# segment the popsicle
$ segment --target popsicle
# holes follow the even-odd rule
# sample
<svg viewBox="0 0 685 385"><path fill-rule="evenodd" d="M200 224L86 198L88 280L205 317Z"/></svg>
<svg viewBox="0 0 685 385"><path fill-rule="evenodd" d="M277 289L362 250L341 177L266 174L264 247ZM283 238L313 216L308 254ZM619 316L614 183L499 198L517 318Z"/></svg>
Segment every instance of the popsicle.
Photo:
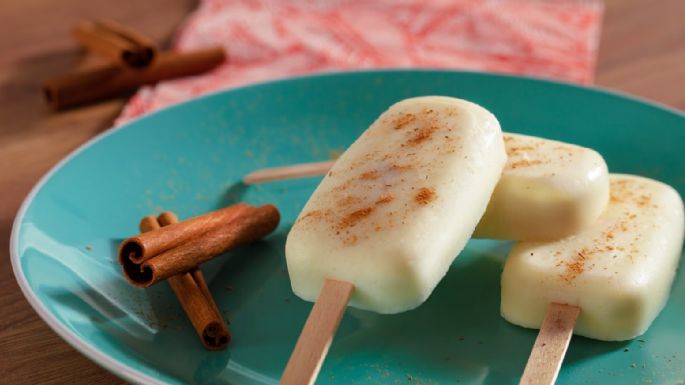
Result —
<svg viewBox="0 0 685 385"><path fill-rule="evenodd" d="M282 383L304 383L308 380L294 374L302 372L292 357L302 357L301 350L311 351L311 347L306 348L308 329L314 315L320 307L321 297L331 302L329 288L351 287L349 291L341 290L342 295L349 295L351 306L383 313L396 313L412 309L426 300L470 237L485 209L506 161L503 138L497 119L485 109L468 101L446 97L430 96L403 100L390 107L344 152L316 189L290 230L286 243L286 261L294 293L307 301L317 301L284 374ZM343 310L347 301L337 301ZM324 338L326 346L331 341Z"/></svg>
<svg viewBox="0 0 685 385"><path fill-rule="evenodd" d="M470 236L483 213L503 168L506 157L499 125L494 116L479 106L462 100L444 97L422 97L404 100L392 106L342 155L314 192L290 231L286 245L287 264L294 292L299 296L310 301L317 299L325 277L353 283L356 288L349 305L382 313L396 313L414 308L426 299Z"/></svg>
<svg viewBox="0 0 685 385"><path fill-rule="evenodd" d="M595 221L606 206L609 195L609 187L607 166L601 155L591 149L571 144L525 135L505 133L504 138L508 160L486 211L472 236L479 238L522 240L545 240L558 239L572 234L586 227ZM244 177L245 184L251 184L280 179L320 175L328 171L334 161L293 165L270 169L259 170Z"/></svg>
<svg viewBox="0 0 685 385"><path fill-rule="evenodd" d="M504 267L501 284L501 314L509 322L528 328L539 328L551 304L560 304L581 309L576 323L570 327L576 334L599 340L614 341L631 339L644 333L665 305L677 268L683 244L684 226L683 201L672 187L657 181L638 176L611 174L610 179L610 203L595 224L575 235L554 242L519 242L512 249Z"/></svg>
<svg viewBox="0 0 685 385"><path fill-rule="evenodd" d="M501 178L493 194L486 211L475 231L474 237L483 238L518 240L549 240L558 239L575 233L594 223L606 206L609 199L609 183L607 166L601 155L592 149L571 144L529 136L507 133L504 137L508 160Z"/></svg>

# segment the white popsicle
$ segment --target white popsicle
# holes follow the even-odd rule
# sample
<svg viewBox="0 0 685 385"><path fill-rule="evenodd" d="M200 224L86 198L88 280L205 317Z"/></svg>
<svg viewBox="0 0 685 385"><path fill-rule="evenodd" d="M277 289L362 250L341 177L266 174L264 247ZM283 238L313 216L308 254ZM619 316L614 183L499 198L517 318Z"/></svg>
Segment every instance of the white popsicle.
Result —
<svg viewBox="0 0 685 385"><path fill-rule="evenodd" d="M483 238L521 240L554 240L571 235L594 223L606 206L609 198L609 183L607 166L601 155L592 149L562 142L517 134L505 133L504 137L508 160L501 178L492 196L485 214L474 232L474 237Z"/></svg>
<svg viewBox="0 0 685 385"><path fill-rule="evenodd" d="M517 325L530 328L539 328L550 303L574 305L582 309L573 333L600 340L628 340L644 333L666 303L679 261L683 242L684 224L683 202L678 193L668 185L642 177L626 175L610 175L610 203L595 224L575 235L553 242L520 242L511 250L502 275L501 311L504 318Z"/></svg>
<svg viewBox="0 0 685 385"><path fill-rule="evenodd" d="M326 278L352 283L355 287L349 305L382 313L395 313L412 309L425 301L466 243L484 212L492 192L500 177L506 158L501 130L495 117L480 106L463 100L445 97L419 97L398 102L381 115L339 159L317 188L290 231L286 245L286 258L293 291L304 300L315 301Z"/></svg>

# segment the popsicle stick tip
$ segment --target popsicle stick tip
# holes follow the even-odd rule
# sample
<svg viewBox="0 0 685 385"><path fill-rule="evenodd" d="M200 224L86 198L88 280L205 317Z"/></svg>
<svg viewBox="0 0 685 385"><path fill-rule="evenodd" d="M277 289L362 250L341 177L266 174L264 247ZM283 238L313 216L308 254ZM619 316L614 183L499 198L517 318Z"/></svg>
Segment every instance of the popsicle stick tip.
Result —
<svg viewBox="0 0 685 385"><path fill-rule="evenodd" d="M295 164L287 166L261 169L248 174L243 178L242 182L246 185L275 181L301 178L318 176L326 174L335 162L333 159L329 161Z"/></svg>
<svg viewBox="0 0 685 385"><path fill-rule="evenodd" d="M576 321L581 311L580 307L566 304L550 303L545 318L541 327L525 369L520 381L520 385L551 385L555 383L572 336Z"/></svg>
<svg viewBox="0 0 685 385"><path fill-rule="evenodd" d="M314 384L324 359L328 351L335 333L341 320L354 288L352 283L330 279L326 279L319 296L311 311L289 360L280 382L281 385L293 385Z"/></svg>

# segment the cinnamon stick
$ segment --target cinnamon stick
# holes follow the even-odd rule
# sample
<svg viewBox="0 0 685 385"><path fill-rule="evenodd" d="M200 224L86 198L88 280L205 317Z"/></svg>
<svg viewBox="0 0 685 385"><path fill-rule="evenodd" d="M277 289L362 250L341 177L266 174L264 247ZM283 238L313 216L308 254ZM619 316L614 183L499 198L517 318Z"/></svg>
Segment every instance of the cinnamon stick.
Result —
<svg viewBox="0 0 685 385"><path fill-rule="evenodd" d="M231 336L211 294L201 271L197 269L193 271L170 277L167 281L175 294L205 347L211 350L223 350L230 340ZM155 222L164 227L172 225L178 222L176 215L170 212L164 212L156 219L152 218ZM150 217L146 217L141 223L141 231L143 231L145 221L149 221Z"/></svg>
<svg viewBox="0 0 685 385"><path fill-rule="evenodd" d="M248 204L240 203L180 222L170 213L162 213L158 219L164 220L167 225L153 232L148 232L126 239L119 248L119 261L122 265L128 260L135 264L139 264L152 257L177 246L191 239L199 237L203 233L222 224L226 224L234 220L238 214L248 208ZM148 216L143 220L148 221Z"/></svg>
<svg viewBox="0 0 685 385"><path fill-rule="evenodd" d="M277 227L280 217L278 210L272 205L266 205L259 207L253 207L249 206L243 209L229 222L215 227L203 233L199 237L192 238L146 260L139 265L135 264L124 264L124 274L133 285L140 287L148 287L160 281L175 275L191 271L201 264L233 248L251 243L269 234ZM123 258L124 261L131 260Z"/></svg>
<svg viewBox="0 0 685 385"><path fill-rule="evenodd" d="M155 57L157 50L156 44L148 38L124 26L112 21L101 20L99 21L85 21L77 24L72 31L72 35L90 51L101 55L122 66L138 69L150 65Z"/></svg>
<svg viewBox="0 0 685 385"><path fill-rule="evenodd" d="M203 274L199 268L190 272L189 274L192 274L193 278L201 290L203 294L211 304L216 312L219 313L219 311L212 297ZM165 212L160 214L157 219L162 226L168 226L179 222L177 217L174 213L170 212ZM240 206L247 206L246 204L240 204Z"/></svg>
<svg viewBox="0 0 685 385"><path fill-rule="evenodd" d="M214 68L226 60L224 49L220 47L214 47L200 50L180 53L170 52L160 53L155 61L150 65L142 69L135 69L123 68L115 64L108 64L82 71L47 80L43 85L43 92L48 105L56 110L81 104L97 101L127 93L143 85L152 84L169 79L200 74Z"/></svg>
<svg viewBox="0 0 685 385"><path fill-rule="evenodd" d="M168 282L178 299L205 347L211 350L220 350L224 349L230 340L230 334L219 314L215 312L211 305L207 303L206 298L198 284L191 273L185 273L170 278Z"/></svg>

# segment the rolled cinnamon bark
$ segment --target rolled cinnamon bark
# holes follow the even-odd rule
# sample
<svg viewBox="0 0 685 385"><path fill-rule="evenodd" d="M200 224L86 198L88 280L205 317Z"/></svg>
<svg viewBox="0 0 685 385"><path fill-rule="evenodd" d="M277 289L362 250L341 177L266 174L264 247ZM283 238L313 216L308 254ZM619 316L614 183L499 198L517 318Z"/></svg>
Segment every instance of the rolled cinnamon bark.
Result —
<svg viewBox="0 0 685 385"><path fill-rule="evenodd" d="M223 350L232 338L208 288L202 272L197 269L193 271L169 277L167 281L175 294L205 347L211 350ZM147 216L141 223L141 232L146 223L154 221L163 227L172 225L178 222L176 215L169 212L164 212L156 219Z"/></svg>
<svg viewBox="0 0 685 385"><path fill-rule="evenodd" d="M85 21L77 24L72 31L73 36L90 51L101 55L122 66L138 69L150 65L155 57L157 50L156 44L148 38L122 25L111 21L101 20L97 21Z"/></svg>
<svg viewBox="0 0 685 385"><path fill-rule="evenodd" d="M220 314L219 310L214 301L203 274L199 268L186 274L191 274L193 279L201 290L203 294L208 300L217 314ZM226 319L226 324L230 324L230 320ZM174 277L170 277L171 280Z"/></svg>
<svg viewBox="0 0 685 385"><path fill-rule="evenodd" d="M248 208L248 204L240 203L180 222L170 213L164 213L158 218L171 224L157 230L145 233L129 238L122 243L119 249L119 262L123 265L128 260L135 264L139 264L150 258L179 245L193 238L198 238L201 234L222 224L227 224L235 219L240 213ZM154 217L145 217L144 221L156 220Z"/></svg>
<svg viewBox="0 0 685 385"><path fill-rule="evenodd" d="M158 54L156 60L150 65L141 69L135 69L123 68L113 63L51 79L43 83L43 92L48 105L56 110L85 103L97 101L123 94L143 85L156 83L163 80L200 74L214 68L226 60L225 52L221 46L193 51L180 53L172 52L168 53L164 52Z"/></svg>
<svg viewBox="0 0 685 385"><path fill-rule="evenodd" d="M280 220L280 214L274 205L265 205L260 207L248 207L240 212L232 221L214 228L173 248L167 250L146 260L141 264L129 269L124 268L125 275L133 285L140 287L148 287L160 281L181 273L192 271L201 264L231 249L257 241L275 230Z"/></svg>
<svg viewBox="0 0 685 385"><path fill-rule="evenodd" d="M193 280L197 283L197 285L201 290L203 294L207 299L207 300L212 306L215 312L218 314L220 313L216 305L210 292L203 274L199 268L188 273L192 275ZM174 213L170 212L164 212L158 216L157 221L163 226L167 226L179 222L177 217ZM170 277L169 280L171 280L175 277ZM230 321L227 320L227 323L230 324Z"/></svg>
<svg viewBox="0 0 685 385"><path fill-rule="evenodd" d="M201 289L191 273L184 273L173 277L169 278L168 282L178 299L197 333L201 339L205 347L212 350L219 350L224 349L230 340L230 335L227 328L220 316L207 301Z"/></svg>

